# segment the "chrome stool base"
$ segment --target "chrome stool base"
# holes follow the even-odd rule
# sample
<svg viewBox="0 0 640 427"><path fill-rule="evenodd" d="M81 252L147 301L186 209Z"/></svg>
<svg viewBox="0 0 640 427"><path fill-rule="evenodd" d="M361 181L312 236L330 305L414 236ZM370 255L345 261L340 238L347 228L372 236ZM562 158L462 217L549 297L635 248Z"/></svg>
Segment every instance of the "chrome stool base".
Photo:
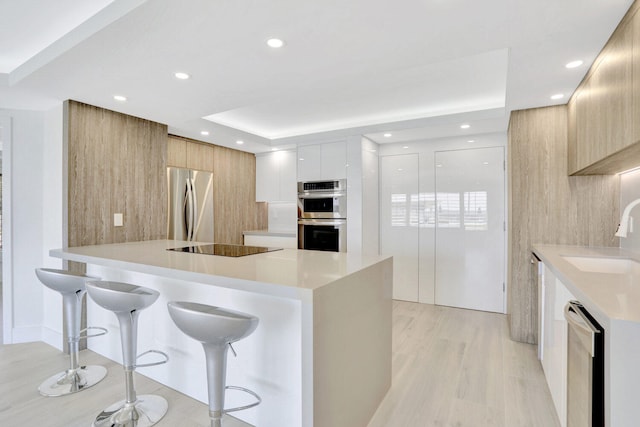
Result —
<svg viewBox="0 0 640 427"><path fill-rule="evenodd" d="M50 377L41 384L38 389L43 396L52 397L56 397L74 393L81 391L94 385L101 381L107 375L107 370L104 366L90 365L88 366L81 366L76 369L69 369L63 372L60 372Z"/></svg>
<svg viewBox="0 0 640 427"><path fill-rule="evenodd" d="M155 395L140 395L134 403L127 403L123 400L113 404L101 412L93 423L91 427L148 427L154 425L163 418L168 409L168 403L163 397Z"/></svg>

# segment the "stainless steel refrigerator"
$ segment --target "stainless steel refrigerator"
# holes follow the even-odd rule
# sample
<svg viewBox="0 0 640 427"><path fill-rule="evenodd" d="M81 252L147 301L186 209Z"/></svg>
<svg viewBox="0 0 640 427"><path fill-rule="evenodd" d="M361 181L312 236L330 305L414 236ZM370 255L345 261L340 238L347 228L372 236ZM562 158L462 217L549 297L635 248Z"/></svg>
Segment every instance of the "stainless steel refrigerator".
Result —
<svg viewBox="0 0 640 427"><path fill-rule="evenodd" d="M214 242L213 180L213 174L209 172L170 167L167 170L169 200L168 207L169 212L168 219L168 239L205 242Z"/></svg>

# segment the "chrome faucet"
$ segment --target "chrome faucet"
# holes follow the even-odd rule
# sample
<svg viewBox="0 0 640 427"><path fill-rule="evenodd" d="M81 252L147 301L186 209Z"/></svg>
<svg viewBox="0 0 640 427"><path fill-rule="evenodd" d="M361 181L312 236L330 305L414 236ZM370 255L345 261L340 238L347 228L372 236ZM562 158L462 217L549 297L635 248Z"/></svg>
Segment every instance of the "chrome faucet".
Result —
<svg viewBox="0 0 640 427"><path fill-rule="evenodd" d="M640 197L627 205L624 210L617 230L615 234L616 237L627 237L628 228L630 220L630 213L633 208L640 203Z"/></svg>

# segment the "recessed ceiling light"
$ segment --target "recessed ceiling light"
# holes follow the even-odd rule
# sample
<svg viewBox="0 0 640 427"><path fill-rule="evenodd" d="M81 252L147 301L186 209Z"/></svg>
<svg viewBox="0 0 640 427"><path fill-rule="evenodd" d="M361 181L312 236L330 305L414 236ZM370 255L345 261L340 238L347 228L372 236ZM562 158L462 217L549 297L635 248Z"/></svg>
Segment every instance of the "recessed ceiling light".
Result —
<svg viewBox="0 0 640 427"><path fill-rule="evenodd" d="M385 133L383 136L386 138L388 138L392 136L392 134L390 133Z"/></svg>
<svg viewBox="0 0 640 427"><path fill-rule="evenodd" d="M565 65L566 68L576 68L582 65L584 61L580 60L576 60L570 62Z"/></svg>
<svg viewBox="0 0 640 427"><path fill-rule="evenodd" d="M399 171L403 171L403 169L401 168L396 169Z"/></svg>
<svg viewBox="0 0 640 427"><path fill-rule="evenodd" d="M403 149L407 149L410 147L408 146L403 146Z"/></svg>
<svg viewBox="0 0 640 427"><path fill-rule="evenodd" d="M118 101L123 102L127 100L128 99L124 96L120 95L114 95L113 98Z"/></svg>
<svg viewBox="0 0 640 427"><path fill-rule="evenodd" d="M273 147L272 149L271 147L271 151L278 151L278 148L277 147Z"/></svg>
<svg viewBox="0 0 640 427"><path fill-rule="evenodd" d="M466 129L470 128L470 125L468 124L464 124L459 127L462 129Z"/></svg>
<svg viewBox="0 0 640 427"><path fill-rule="evenodd" d="M442 167L442 164L441 163L437 163L436 166L437 167Z"/></svg>
<svg viewBox="0 0 640 427"><path fill-rule="evenodd" d="M237 139L236 144L240 145L244 144L244 141L240 140L238 140Z"/></svg>
<svg viewBox="0 0 640 427"><path fill-rule="evenodd" d="M474 140L469 140L466 142L470 143L474 143L476 141Z"/></svg>
<svg viewBox="0 0 640 427"><path fill-rule="evenodd" d="M209 132L207 131L201 131L201 133L200 131L201 135L208 136L209 134Z"/></svg>
<svg viewBox="0 0 640 427"><path fill-rule="evenodd" d="M484 163L483 161L483 165L489 165L489 162L485 161Z"/></svg>
<svg viewBox="0 0 640 427"><path fill-rule="evenodd" d="M177 72L173 75L178 79L185 80L190 78L191 77L189 74L182 72Z"/></svg>
<svg viewBox="0 0 640 427"><path fill-rule="evenodd" d="M555 94L550 97L552 100L556 100L561 99L564 97L564 94L562 94L558 93L560 94Z"/></svg>
<svg viewBox="0 0 640 427"><path fill-rule="evenodd" d="M276 48L280 48L284 46L284 41L280 39L276 38L272 38L267 40L267 44L269 47Z"/></svg>
<svg viewBox="0 0 640 427"><path fill-rule="evenodd" d="M304 161L304 158L299 158L300 161Z"/></svg>

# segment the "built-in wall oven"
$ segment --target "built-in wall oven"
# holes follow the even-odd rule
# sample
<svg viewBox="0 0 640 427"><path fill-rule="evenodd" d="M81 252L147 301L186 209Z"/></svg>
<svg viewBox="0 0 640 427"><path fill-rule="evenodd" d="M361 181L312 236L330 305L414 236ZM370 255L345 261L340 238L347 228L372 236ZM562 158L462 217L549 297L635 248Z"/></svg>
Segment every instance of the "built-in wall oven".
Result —
<svg viewBox="0 0 640 427"><path fill-rule="evenodd" d="M346 186L346 180L310 181L298 183L298 248L303 249L342 252L346 252L347 201Z"/></svg>
<svg viewBox="0 0 640 427"><path fill-rule="evenodd" d="M567 376L567 427L605 427L604 396L604 330L588 311L578 301L570 301L565 307L565 315L568 325Z"/></svg>

